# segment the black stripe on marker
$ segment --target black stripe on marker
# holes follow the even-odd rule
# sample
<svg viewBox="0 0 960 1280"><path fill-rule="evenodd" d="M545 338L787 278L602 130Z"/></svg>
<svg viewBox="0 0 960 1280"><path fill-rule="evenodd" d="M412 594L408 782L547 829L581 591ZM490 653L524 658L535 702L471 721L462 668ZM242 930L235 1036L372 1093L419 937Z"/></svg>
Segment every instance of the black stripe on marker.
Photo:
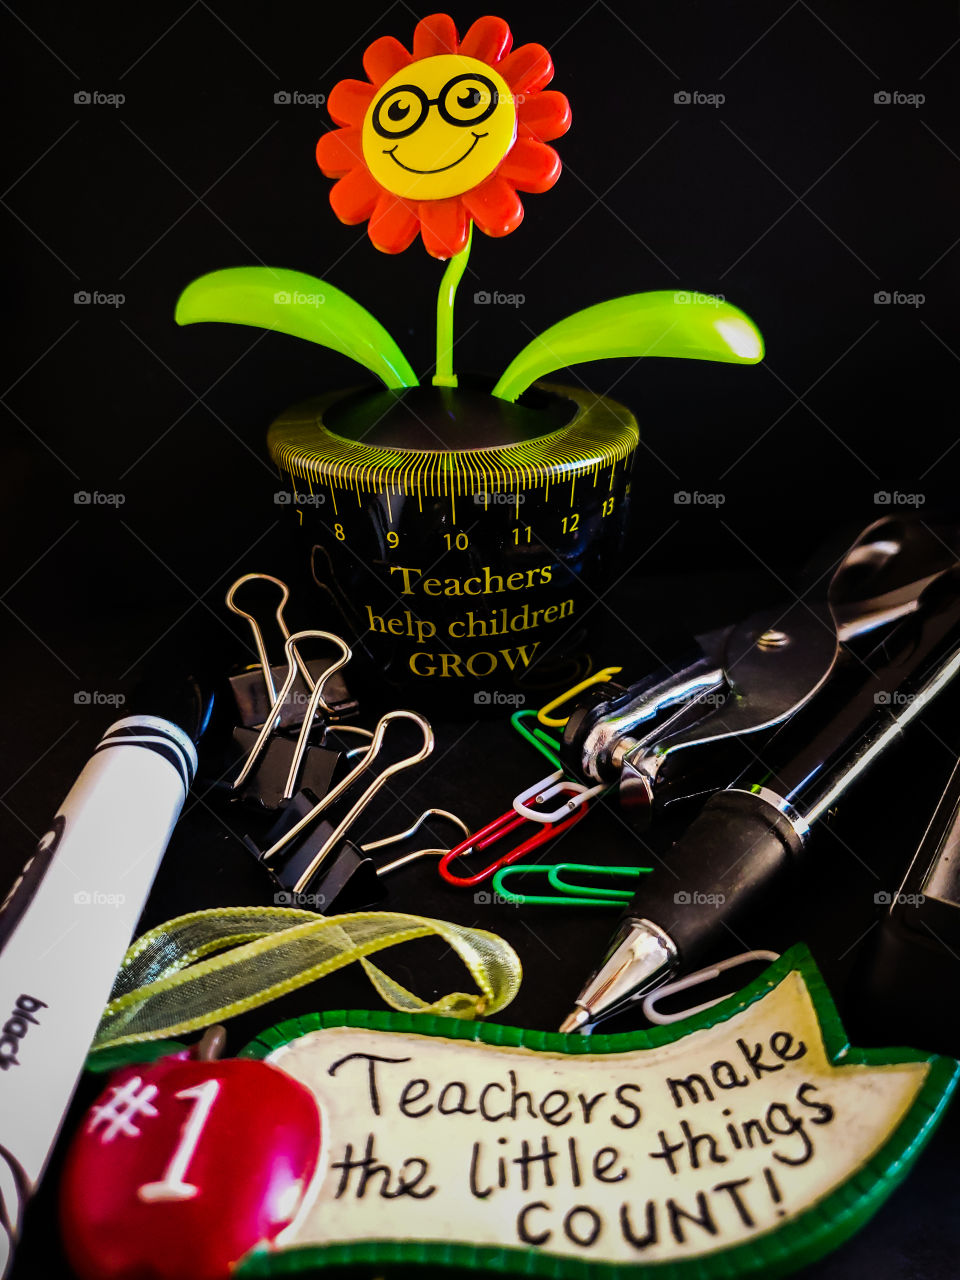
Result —
<svg viewBox="0 0 960 1280"><path fill-rule="evenodd" d="M195 772L191 757L184 751L179 738L172 733L156 723L139 722L132 724L119 724L106 732L101 742L106 743L112 739L153 737L169 743L181 754L189 780L192 784Z"/></svg>
<svg viewBox="0 0 960 1280"><path fill-rule="evenodd" d="M170 762L177 771L184 786L184 790L188 792L190 783L189 775L185 768L183 754L170 744L158 741L154 742L139 742L133 743L116 740L108 740L100 743L95 749L94 755L110 748L133 745L153 752Z"/></svg>
<svg viewBox="0 0 960 1280"><path fill-rule="evenodd" d="M107 730L100 741L108 741L114 738L123 738L153 736L171 742L179 751L183 752L180 738L161 724L139 721L134 723L118 724Z"/></svg>
<svg viewBox="0 0 960 1280"><path fill-rule="evenodd" d="M183 782L185 791L189 791L194 775L192 763L174 737L153 726L125 726L106 735L95 749L94 754L111 747L124 746L137 746L152 751L169 761L178 772ZM137 740L131 742L131 737Z"/></svg>

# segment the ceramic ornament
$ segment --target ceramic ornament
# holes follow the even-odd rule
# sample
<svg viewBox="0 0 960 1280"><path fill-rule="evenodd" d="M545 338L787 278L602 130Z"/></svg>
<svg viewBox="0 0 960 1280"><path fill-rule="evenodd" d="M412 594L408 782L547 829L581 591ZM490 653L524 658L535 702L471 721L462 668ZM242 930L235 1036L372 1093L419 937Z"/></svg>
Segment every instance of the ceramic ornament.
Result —
<svg viewBox="0 0 960 1280"><path fill-rule="evenodd" d="M445 1266L553 1277L626 1276L648 1266L673 1278L784 1274L832 1249L868 1220L904 1175L936 1122L957 1078L957 1063L911 1050L851 1049L822 980L805 949L798 946L737 995L678 1025L623 1035L585 1038L390 1014L320 1015L276 1028L250 1048L313 1093L323 1118L324 1168L311 1199L271 1246L249 1255L238 1271L244 1277L280 1276L354 1263L376 1273L391 1264Z"/></svg>
<svg viewBox="0 0 960 1280"><path fill-rule="evenodd" d="M294 1219L318 1170L321 1147L320 1117L311 1094L288 1074L261 1062L246 1060L196 1061L189 1051L117 1071L88 1113L69 1150L61 1185L61 1222L64 1241L75 1272L85 1280L219 1280L230 1273L231 1264L256 1245L271 1240Z"/></svg>

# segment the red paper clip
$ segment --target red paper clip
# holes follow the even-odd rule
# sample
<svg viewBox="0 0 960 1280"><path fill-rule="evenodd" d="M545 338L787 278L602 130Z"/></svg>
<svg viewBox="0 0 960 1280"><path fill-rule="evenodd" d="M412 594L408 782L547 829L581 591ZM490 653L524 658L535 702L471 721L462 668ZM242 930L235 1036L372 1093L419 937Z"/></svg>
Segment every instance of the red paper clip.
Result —
<svg viewBox="0 0 960 1280"><path fill-rule="evenodd" d="M470 877L460 877L450 870L450 862L475 850L484 849L529 821L511 809L462 841L443 855L438 866L441 877L451 884L460 887L470 887L481 883L493 876L499 869L518 860L560 834L582 818L588 810L588 804L582 804L571 816L558 823L539 823L535 833L485 868Z"/></svg>

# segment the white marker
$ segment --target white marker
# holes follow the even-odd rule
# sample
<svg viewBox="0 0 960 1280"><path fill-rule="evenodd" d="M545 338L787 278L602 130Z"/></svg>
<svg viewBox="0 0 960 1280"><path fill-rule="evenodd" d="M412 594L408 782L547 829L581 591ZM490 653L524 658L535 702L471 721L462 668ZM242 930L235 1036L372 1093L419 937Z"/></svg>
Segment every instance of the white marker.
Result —
<svg viewBox="0 0 960 1280"><path fill-rule="evenodd" d="M4 903L0 917L0 1274L6 1274L19 1234L24 1206L39 1181L72 1096L115 977L196 772L197 756L192 738L173 721L138 714L121 719L107 730Z"/></svg>

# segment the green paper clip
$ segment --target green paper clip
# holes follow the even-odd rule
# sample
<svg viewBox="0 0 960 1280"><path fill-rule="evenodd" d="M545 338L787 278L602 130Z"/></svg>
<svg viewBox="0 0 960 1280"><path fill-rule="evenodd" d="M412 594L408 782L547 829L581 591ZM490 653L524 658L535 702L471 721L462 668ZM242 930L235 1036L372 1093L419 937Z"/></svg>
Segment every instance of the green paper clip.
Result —
<svg viewBox="0 0 960 1280"><path fill-rule="evenodd" d="M527 864L519 863L501 868L494 876L492 881L494 892L510 903L518 905L544 905L621 907L629 903L633 896L633 889L621 888L606 888L573 884L563 879L564 873L634 879L652 871L652 867L615 867L565 862L553 865ZM504 881L508 876L519 873L545 874L551 887L558 892L553 895L542 895L515 893L504 887Z"/></svg>
<svg viewBox="0 0 960 1280"><path fill-rule="evenodd" d="M529 729L522 721L524 717L537 717L538 712L534 710L521 710L511 714L510 723L519 734L540 751L552 764L555 769L560 769L564 767L558 754L561 744L555 737L547 733L539 726Z"/></svg>

